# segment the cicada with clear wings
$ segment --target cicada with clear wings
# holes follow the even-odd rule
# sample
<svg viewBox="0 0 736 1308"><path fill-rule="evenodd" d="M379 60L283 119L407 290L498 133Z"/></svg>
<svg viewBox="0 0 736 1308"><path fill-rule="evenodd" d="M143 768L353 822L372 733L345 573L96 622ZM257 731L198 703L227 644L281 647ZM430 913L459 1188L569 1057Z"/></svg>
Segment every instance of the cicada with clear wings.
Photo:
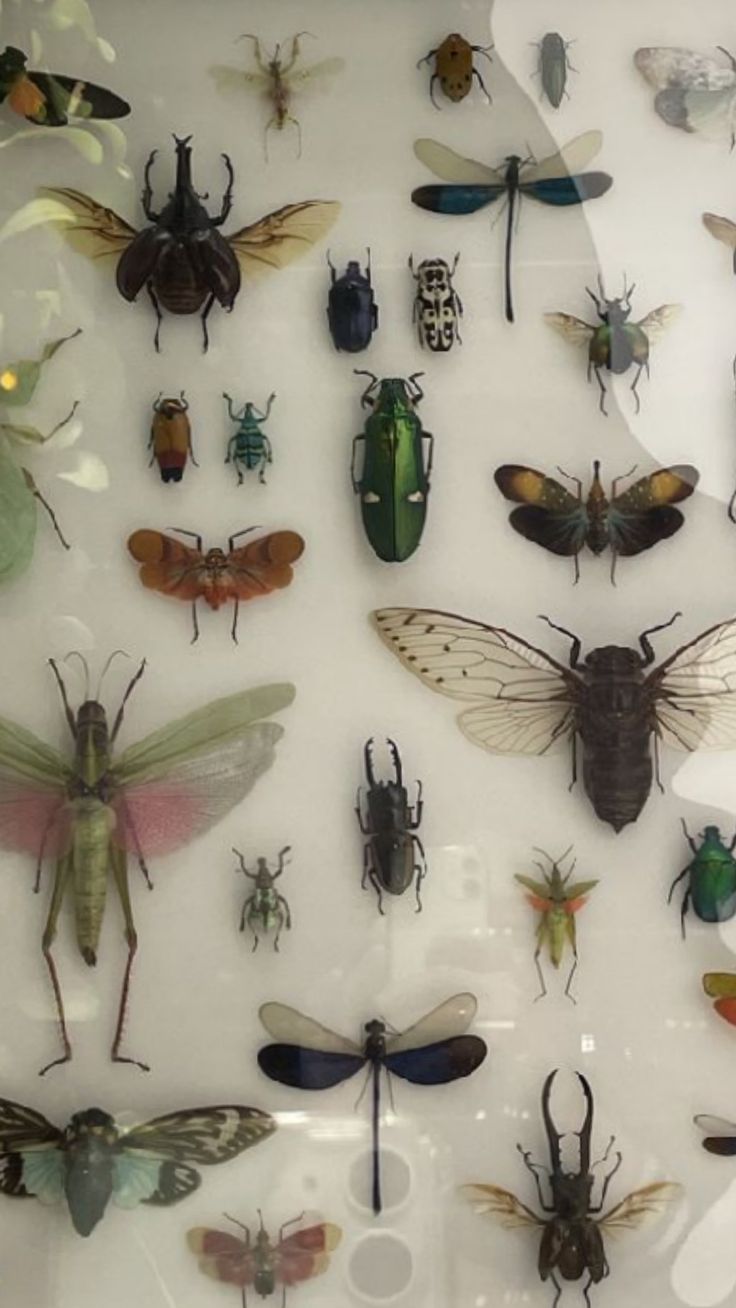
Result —
<svg viewBox="0 0 736 1308"><path fill-rule="evenodd" d="M127 957L111 1054L113 1061L147 1066L120 1054L132 965L138 947L128 880L128 855L135 857L150 887L147 859L175 852L211 828L247 795L259 777L272 765L283 727L266 719L290 704L296 692L290 683L265 685L216 700L156 730L115 757L114 748L127 701L144 672L145 659L127 687L111 727L98 692L73 711L57 663L49 661L59 687L73 748L67 757L9 718L0 718L0 848L31 854L37 862L37 889L44 859L51 859L56 867L50 906L41 945L53 989L63 1050L43 1071L72 1058L59 977L52 951L61 909L66 899L73 902L77 946L86 965L95 967L110 872L114 881L124 917Z"/></svg>
<svg viewBox="0 0 736 1308"><path fill-rule="evenodd" d="M540 755L565 742L572 744L573 782L577 779L576 742L581 745L583 785L597 815L618 830L636 820L648 797L654 776L653 757L660 742L682 751L736 748L736 618L714 625L653 668L655 654L649 637L675 620L650 628L639 636L639 649L610 645L591 650L581 662L581 641L576 635L545 620L572 641L567 667L512 632L437 609L390 608L376 611L372 616L378 635L408 670L434 691L469 704L457 721L469 741L490 752Z"/></svg>
<svg viewBox="0 0 736 1308"><path fill-rule="evenodd" d="M120 1127L109 1113L95 1106L75 1113L62 1130L34 1109L8 1099L0 1099L0 1192L10 1197L36 1197L46 1206L66 1200L75 1230L82 1236L89 1236L105 1213L109 1201L123 1209L131 1209L142 1203L158 1206L171 1206L195 1191L201 1183L200 1172L191 1164L212 1165L228 1161L265 1139L277 1128L273 1117L259 1109L234 1105L219 1105L175 1111L133 1127Z"/></svg>

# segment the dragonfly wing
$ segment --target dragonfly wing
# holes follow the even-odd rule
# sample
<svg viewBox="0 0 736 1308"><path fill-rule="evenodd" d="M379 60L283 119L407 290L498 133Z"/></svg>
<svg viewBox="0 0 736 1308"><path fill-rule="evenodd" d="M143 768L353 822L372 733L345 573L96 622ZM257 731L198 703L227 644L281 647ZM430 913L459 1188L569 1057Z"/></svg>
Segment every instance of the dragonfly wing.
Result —
<svg viewBox="0 0 736 1308"><path fill-rule="evenodd" d="M496 187L487 185L447 185L432 184L415 188L411 194L411 201L418 207L428 211L452 214L466 214L474 212L492 203L506 192L505 186Z"/></svg>
<svg viewBox="0 0 736 1308"><path fill-rule="evenodd" d="M385 1066L391 1072L415 1084L433 1085L444 1084L469 1075L481 1065L487 1054L487 1046L481 1038L473 1035L460 1035L421 1047L389 1052L385 1059Z"/></svg>
<svg viewBox="0 0 736 1308"><path fill-rule="evenodd" d="M362 1051L359 1045L317 1022L295 1008L275 1002L271 1002L262 1005L259 1011L259 1017L265 1029L274 1039L304 1046L306 1048L329 1052L358 1054L362 1057Z"/></svg>
<svg viewBox="0 0 736 1308"><path fill-rule="evenodd" d="M422 1045L432 1044L460 1034L466 1031L474 1019L477 1011L477 1000L471 992L461 992L449 998L437 1006L405 1030L387 1041L388 1050L392 1053Z"/></svg>
<svg viewBox="0 0 736 1308"><path fill-rule="evenodd" d="M319 1090L331 1087L353 1077L365 1064L363 1053L351 1054L331 1052L285 1043L276 1043L262 1047L258 1053L258 1062L261 1069L269 1078L287 1086L309 1090Z"/></svg>
<svg viewBox="0 0 736 1308"><path fill-rule="evenodd" d="M587 172L529 181L525 179L520 184L521 192L542 203L558 207L567 206L580 203L592 198L598 198L607 192L612 185L612 178L608 174L601 172Z"/></svg>
<svg viewBox="0 0 736 1308"><path fill-rule="evenodd" d="M420 138L414 142L413 148L416 157L436 175L445 181L454 183L486 185L506 190L506 183L503 173L478 161L461 156L451 149L430 138Z"/></svg>
<svg viewBox="0 0 736 1308"><path fill-rule="evenodd" d="M583 172L602 147L604 134L598 130L592 130L575 137L557 152L539 161L525 166L521 174L522 183L555 178L565 174Z"/></svg>

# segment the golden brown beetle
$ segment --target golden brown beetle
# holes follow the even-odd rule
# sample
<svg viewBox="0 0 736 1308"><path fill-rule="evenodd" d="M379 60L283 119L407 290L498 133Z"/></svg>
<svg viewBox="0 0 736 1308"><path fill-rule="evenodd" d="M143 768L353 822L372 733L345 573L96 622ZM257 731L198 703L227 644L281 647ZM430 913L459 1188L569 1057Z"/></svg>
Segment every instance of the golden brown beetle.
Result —
<svg viewBox="0 0 736 1308"><path fill-rule="evenodd" d="M452 33L445 37L438 47L429 51L417 64L417 68L434 58L435 62L430 82L430 96L436 108L440 108L434 97L434 85L438 80L445 96L453 102L459 102L467 96L471 88L473 77L477 78L479 85L490 105L491 97L475 64L473 57L474 53L483 54L492 63L489 51L493 49L493 44L485 47L470 44L460 33Z"/></svg>
<svg viewBox="0 0 736 1308"><path fill-rule="evenodd" d="M181 481L187 457L191 457L192 463L198 466L193 454L190 424L187 415L189 407L182 390L179 399L171 397L162 398L161 392L153 406L154 414L148 448L152 450L150 465L157 461L163 482Z"/></svg>

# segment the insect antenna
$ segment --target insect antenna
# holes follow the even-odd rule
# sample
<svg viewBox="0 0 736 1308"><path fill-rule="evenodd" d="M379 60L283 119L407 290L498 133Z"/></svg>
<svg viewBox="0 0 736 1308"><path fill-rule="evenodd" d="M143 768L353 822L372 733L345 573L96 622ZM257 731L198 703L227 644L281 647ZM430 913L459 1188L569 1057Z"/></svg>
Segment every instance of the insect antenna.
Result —
<svg viewBox="0 0 736 1308"><path fill-rule="evenodd" d="M99 701L101 690L103 680L112 663L117 656L121 656L129 659L131 656L125 651L121 649L117 649L111 653L104 665L99 677L96 690L95 698Z"/></svg>
<svg viewBox="0 0 736 1308"><path fill-rule="evenodd" d="M68 664L74 658L78 659L82 667L84 674L84 691L85 699L89 699L90 689L90 674L88 662L84 656L78 651L70 651L64 658L64 662Z"/></svg>

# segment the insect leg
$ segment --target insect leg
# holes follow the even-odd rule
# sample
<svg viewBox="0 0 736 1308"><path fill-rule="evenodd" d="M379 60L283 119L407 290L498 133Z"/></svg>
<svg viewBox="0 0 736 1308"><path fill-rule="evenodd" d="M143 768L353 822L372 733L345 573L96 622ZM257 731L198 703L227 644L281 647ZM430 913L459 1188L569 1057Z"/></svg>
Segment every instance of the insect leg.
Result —
<svg viewBox="0 0 736 1308"><path fill-rule="evenodd" d="M542 930L543 924L541 924L539 934L537 947L534 954L534 961L540 984L540 992L535 998L534 1003L547 995L547 990L540 962L540 956L542 948Z"/></svg>
<svg viewBox="0 0 736 1308"><path fill-rule="evenodd" d="M124 694L116 716L110 738L111 745L114 742L123 720L125 706L135 687L142 677L146 666L146 661L144 657L138 669L132 678Z"/></svg>
<svg viewBox="0 0 736 1308"><path fill-rule="evenodd" d="M192 603L193 636L190 643L193 644L199 639L199 631L196 606L196 599Z"/></svg>
<svg viewBox="0 0 736 1308"><path fill-rule="evenodd" d="M368 376L371 380L361 396L361 407L373 407L374 401L370 393L378 383L378 379L376 375L367 370L361 369L353 369L354 375L363 375Z"/></svg>
<svg viewBox="0 0 736 1308"><path fill-rule="evenodd" d="M301 127L299 121L292 115L286 112L284 121L291 123L296 128L298 144L297 158L300 158L302 153L302 140Z"/></svg>
<svg viewBox="0 0 736 1308"><path fill-rule="evenodd" d="M279 947L278 943L282 929L283 929L285 921L282 911L277 913L278 922L278 926L274 941L274 951L279 953Z"/></svg>
<svg viewBox="0 0 736 1308"><path fill-rule="evenodd" d="M556 1291L551 1308L556 1308L562 1293L562 1288L553 1272L551 1272L550 1277Z"/></svg>
<svg viewBox="0 0 736 1308"><path fill-rule="evenodd" d="M154 338L154 344L156 352L160 354L160 331L163 318L157 298L152 285L149 280L145 285L156 315L157 323Z"/></svg>
<svg viewBox="0 0 736 1308"><path fill-rule="evenodd" d="M251 894L246 899L243 905L239 926L239 931L244 933L248 913L255 900L255 894Z"/></svg>
<svg viewBox="0 0 736 1308"><path fill-rule="evenodd" d="M596 1213L602 1211L610 1183L622 1164L622 1154L618 1150L615 1156L616 1160L611 1170L604 1179L601 1192L601 1197L599 1202L596 1206L591 1205L589 1209L590 1213ZM615 1137L611 1137L605 1153L602 1159L593 1166L597 1166L606 1162L609 1156L612 1147L615 1141Z"/></svg>
<svg viewBox="0 0 736 1308"><path fill-rule="evenodd" d="M223 196L220 213L217 217L210 220L211 226L216 227L223 225L230 213L233 201L234 176L234 172L231 161L228 155L223 153L222 156L228 176L228 180L226 186Z"/></svg>
<svg viewBox="0 0 736 1308"><path fill-rule="evenodd" d="M56 924L67 886L73 871L73 857L71 852L57 861L55 878L50 907L42 939L42 952L47 965L54 995L61 1039L63 1048L62 1056L45 1065L38 1074L43 1075L51 1068L71 1060L72 1056L72 1049L67 1030L61 987L51 949L56 933Z"/></svg>
<svg viewBox="0 0 736 1308"><path fill-rule="evenodd" d="M492 98L486 87L481 74L477 68L473 65L472 72L472 76L477 78L478 82L489 105L492 103Z"/></svg>
<svg viewBox="0 0 736 1308"><path fill-rule="evenodd" d="M55 514L51 506L38 489L36 483L28 470L22 467L22 471L28 488L35 499L37 499L46 511L52 523L54 529L63 547L69 551L70 545L66 540L61 530Z"/></svg>
<svg viewBox="0 0 736 1308"><path fill-rule="evenodd" d="M60 810L61 804L54 811L47 822L44 828L37 858L36 875L33 888L34 893L39 894L42 871L42 866L45 853L45 848L49 833L55 822Z"/></svg>
<svg viewBox="0 0 736 1308"><path fill-rule="evenodd" d="M283 873L285 864L285 855L291 851L291 846L287 845L280 850L278 854L278 860L277 869L273 874L273 881Z"/></svg>
<svg viewBox="0 0 736 1308"><path fill-rule="evenodd" d="M540 1172L549 1176L549 1170L543 1165L531 1162L531 1155L530 1151L525 1151L520 1144L517 1144L517 1149L521 1156L525 1166L533 1175L538 1193L538 1197L541 1208L546 1212L554 1212L554 1207L546 1203L541 1187Z"/></svg>
<svg viewBox="0 0 736 1308"><path fill-rule="evenodd" d="M260 938L249 916L248 921L252 935L253 935L254 941L251 952L256 952L259 942Z"/></svg>
<svg viewBox="0 0 736 1308"><path fill-rule="evenodd" d="M644 364L640 364L635 377L630 389L634 397L636 406L635 413L638 414L640 410L640 400L637 389L638 384L643 370L646 365ZM647 368L647 375L649 375L648 366Z"/></svg>
<svg viewBox="0 0 736 1308"><path fill-rule="evenodd" d="M232 452L237 440L237 436L233 435L228 442L226 458L223 463L227 464L233 460L233 456Z"/></svg>
<svg viewBox="0 0 736 1308"><path fill-rule="evenodd" d="M134 925L128 883L126 857L125 852L111 843L109 849L111 865L123 912L125 924L125 937L128 948L128 954L121 991L117 1022L111 1050L111 1060L136 1066L145 1071L151 1071L148 1065L135 1059L121 1055L119 1051L122 1040L128 1001L132 965L137 949L137 935Z"/></svg>
<svg viewBox="0 0 736 1308"><path fill-rule="evenodd" d="M203 333L203 353L206 353L209 347L209 339L207 327L207 319L215 301L215 296L212 292L206 304L203 312L201 316L201 322Z"/></svg>
<svg viewBox="0 0 736 1308"><path fill-rule="evenodd" d="M376 892L378 900L378 910L380 915L385 915L385 911L383 907L383 898L381 885L376 873L375 869L371 863L367 871L367 877Z"/></svg>
<svg viewBox="0 0 736 1308"><path fill-rule="evenodd" d="M690 888L688 888L681 905L681 930L683 941L686 937L686 918L689 908L692 893Z"/></svg>
<svg viewBox="0 0 736 1308"><path fill-rule="evenodd" d="M237 633L237 627L239 611L239 600L236 596L234 603L234 614L231 632L232 639L234 643L238 644Z"/></svg>
<svg viewBox="0 0 736 1308"><path fill-rule="evenodd" d="M422 881L425 879L428 870L423 847L417 836L412 836L412 840L418 844L421 850L422 860L421 864L415 863L414 870L417 875L415 888L417 905L416 912L421 912L423 908L420 893Z"/></svg>
<svg viewBox="0 0 736 1308"><path fill-rule="evenodd" d="M575 948L574 953L574 962L569 974L564 993L571 1001L574 1004L578 1003L571 992L571 986L574 975L578 967L578 958L577 951Z"/></svg>
<svg viewBox="0 0 736 1308"><path fill-rule="evenodd" d="M410 819L409 824L410 829L416 829L421 825L423 810L423 800L422 795L423 789L423 785L422 781L418 779L416 783L417 789L417 797L414 806L409 808Z"/></svg>
<svg viewBox="0 0 736 1308"><path fill-rule="evenodd" d="M568 789L572 790L576 784L577 780L577 733L574 731L571 741L571 750L572 774L570 784Z"/></svg>
<svg viewBox="0 0 736 1308"><path fill-rule="evenodd" d="M434 90L436 82L439 80L437 73L432 73L430 81L430 98L433 105L438 111L442 108L437 102L434 95Z"/></svg>
<svg viewBox="0 0 736 1308"><path fill-rule="evenodd" d="M361 804L362 800L362 787L358 787L356 794L355 812L359 823L362 834L368 835L372 834L370 826L365 825L364 823Z"/></svg>
<svg viewBox="0 0 736 1308"><path fill-rule="evenodd" d="M595 374L596 380L599 386L600 391L599 402L599 407L600 411L604 416L608 416L605 404L606 388L602 378L600 369L597 365L589 365L588 374L588 381L590 377L591 366Z"/></svg>
<svg viewBox="0 0 736 1308"><path fill-rule="evenodd" d="M155 150L151 152L144 170L144 185L142 195L142 205L145 215L151 223L157 224L160 220L160 214L152 211L153 191L150 182L150 175L153 164L158 151Z"/></svg>
<svg viewBox="0 0 736 1308"><path fill-rule="evenodd" d="M678 884L690 871L692 865L688 864L676 877L671 884L667 899L667 904L671 903L672 898L675 888Z"/></svg>
<svg viewBox="0 0 736 1308"><path fill-rule="evenodd" d="M277 897L279 904L280 902L283 906L285 916L284 923L286 930L291 930L292 924L290 909L288 902L283 895L278 895Z"/></svg>
<svg viewBox="0 0 736 1308"><path fill-rule="evenodd" d="M129 829L131 835L135 846L136 856L140 869L143 875L149 890L153 890L153 885L134 822L131 815L128 807L124 800L120 802L119 807L125 820L126 829Z"/></svg>
<svg viewBox="0 0 736 1308"><path fill-rule="evenodd" d="M553 629L568 637L571 642L571 647L569 657L569 664L572 669L577 668L582 645L579 637L570 631L555 623L546 615L541 614L537 616L546 622Z"/></svg>
<svg viewBox="0 0 736 1308"><path fill-rule="evenodd" d="M667 621L647 629L639 635L639 641L644 657L645 663L648 664L654 661L655 657L654 649L648 639L649 636L670 627L682 614L678 611Z"/></svg>

